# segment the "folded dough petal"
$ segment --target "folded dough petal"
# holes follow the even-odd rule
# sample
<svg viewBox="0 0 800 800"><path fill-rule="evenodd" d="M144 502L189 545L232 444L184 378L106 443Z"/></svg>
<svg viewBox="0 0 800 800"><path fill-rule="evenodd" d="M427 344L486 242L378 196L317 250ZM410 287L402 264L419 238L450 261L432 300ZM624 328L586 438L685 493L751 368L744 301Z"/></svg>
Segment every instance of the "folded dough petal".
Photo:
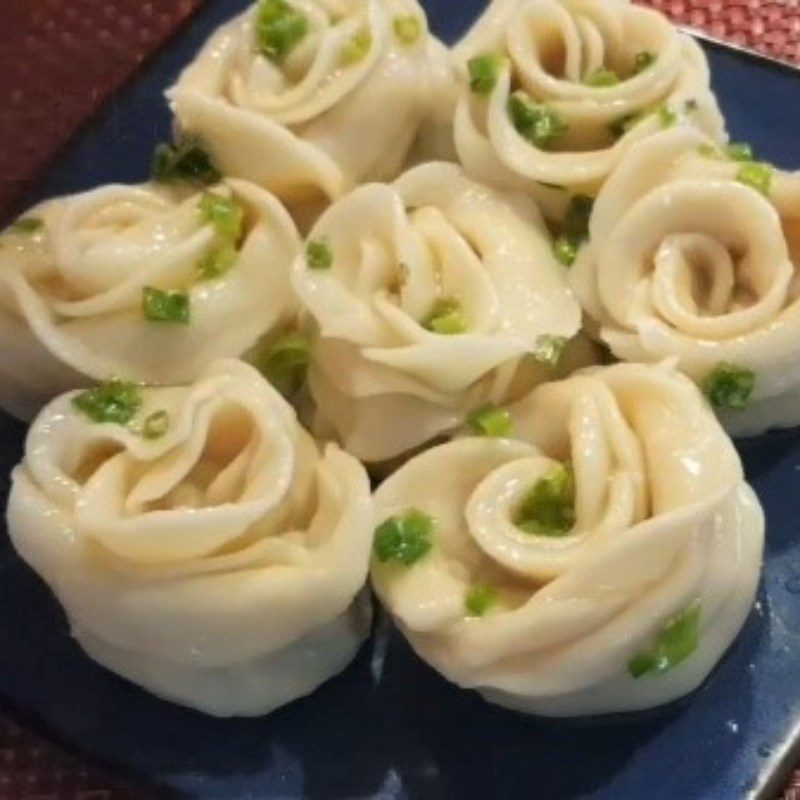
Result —
<svg viewBox="0 0 800 800"><path fill-rule="evenodd" d="M611 177L596 201L590 225L590 238L570 272L570 282L612 353L622 360L652 362L674 357L679 369L702 385L721 363L754 373L755 383L748 408L720 412L726 428L733 434L754 434L776 426L794 426L800 421L800 313L797 272L800 262L800 174L724 158L700 133L681 126L640 143ZM766 169L772 180L766 195L741 180L742 171Z"/></svg>
<svg viewBox="0 0 800 800"><path fill-rule="evenodd" d="M428 121L435 130L444 108L451 109L455 101L455 84L446 49L428 33L425 13L415 0L291 0L287 7L305 18L306 33L283 60L263 56L258 43L259 3L217 31L167 94L181 129L200 138L223 173L243 177L258 183L288 201L302 201L321 195L334 199L363 181L392 179L399 173L422 125ZM353 41L361 43L358 55L347 58L348 49ZM410 26L413 37L402 38L397 25Z"/></svg>
<svg viewBox="0 0 800 800"><path fill-rule="evenodd" d="M333 263L329 269L312 269L303 255L295 261L294 287L318 335L312 353L310 386L320 417L330 423L348 451L367 462L393 459L462 424L469 413L487 402L500 402L525 392L514 387L520 374L528 375L527 386L549 375L548 369L534 360L544 336L568 341L580 331L580 309L566 285L565 272L552 255L550 238L535 205L522 196L495 191L466 178L456 165L434 162L411 170L392 185L373 184L361 187L329 208L310 233L310 240L330 248ZM442 302L455 303L460 327L448 333L431 328L430 319Z"/></svg>
<svg viewBox="0 0 800 800"><path fill-rule="evenodd" d="M201 210L205 194L148 184L141 186L110 185L83 194L51 200L31 210L27 216L41 224L37 232L25 233L9 228L0 249L0 338L5 356L0 367L0 407L21 418L30 420L45 403L68 389L113 377L151 384L182 384L197 379L216 358L238 357L294 314L296 306L290 284L290 265L300 250L299 236L291 217L274 197L253 184L230 178L208 191L235 203L244 213L243 232L223 273L205 278L201 267L221 246L218 232ZM143 293L146 287L183 293L189 308L188 325L148 321L143 310Z"/></svg>
<svg viewBox="0 0 800 800"><path fill-rule="evenodd" d="M15 470L7 518L12 539L20 555L43 577L65 608L76 638L94 659L158 695L218 716L261 714L305 694L346 666L368 633L370 611L361 596L367 574L372 533L369 481L361 464L332 444L322 452L297 422L293 411L254 369L240 362L220 361L188 388L141 388L141 407L130 424L94 423L73 405L77 392L60 397L44 410L30 429L24 462ZM141 435L142 419L165 411L170 425L159 439Z"/></svg>
<svg viewBox="0 0 800 800"><path fill-rule="evenodd" d="M374 589L418 654L452 682L480 691L488 700L530 713L564 716L630 711L667 703L699 686L739 632L753 602L762 558L764 517L754 493L745 482L736 451L695 387L669 365L620 365L583 371L563 381L544 384L510 408L513 438L462 437L409 460L377 490L374 499L376 525L415 509L433 520L429 551L410 566L381 557L377 545L372 570ZM521 517L531 488L569 463L574 474L573 523L566 529L523 529ZM656 648L664 631L682 617L695 627L653 661L641 660ZM470 608L469 599L478 586L486 605Z"/></svg>
<svg viewBox="0 0 800 800"><path fill-rule="evenodd" d="M460 160L471 174L487 183L526 190L540 201L548 217L560 218L569 192L593 196L634 143L654 133L676 116L685 118L719 142L726 141L724 122L709 84L709 73L703 50L687 36L679 33L662 14L621 0L494 0L454 50L461 86L455 121L455 140ZM566 128L550 141L533 142L516 128L508 107L511 95L517 91L524 92L529 101L554 113ZM505 57L495 86L488 95L470 91L468 61L488 54ZM597 75L611 80L591 85Z"/></svg>

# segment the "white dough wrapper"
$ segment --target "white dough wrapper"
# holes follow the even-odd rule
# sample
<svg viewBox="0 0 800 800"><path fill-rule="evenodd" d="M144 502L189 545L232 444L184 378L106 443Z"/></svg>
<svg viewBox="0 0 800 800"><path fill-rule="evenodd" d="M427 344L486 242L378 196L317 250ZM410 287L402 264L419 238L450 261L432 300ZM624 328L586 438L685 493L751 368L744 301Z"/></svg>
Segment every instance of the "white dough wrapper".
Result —
<svg viewBox="0 0 800 800"><path fill-rule="evenodd" d="M560 217L569 192L593 196L634 143L659 130L676 116L685 118L719 142L727 141L724 121L710 87L706 56L694 41L678 31L662 14L621 0L492 0L481 17L454 50L461 86L455 122L455 140L461 163L481 181L526 190L537 198L549 217ZM515 91L524 91L533 102L554 112L568 129L549 143L534 145L515 128L508 110L509 99ZM487 95L470 91L468 60L487 53L505 57L495 88ZM602 70L613 71L620 81L612 86L589 86L586 79ZM636 57L652 60L637 72Z"/></svg>
<svg viewBox="0 0 800 800"><path fill-rule="evenodd" d="M425 12L415 0L289 0L288 8L304 16L308 32L280 63L261 54L258 42L258 4L217 31L167 94L181 131L199 138L223 173L253 180L291 203L319 197L336 198L363 181L393 179L400 171L417 136L423 130L441 139L441 128L449 128L455 101L455 79L446 48L428 32ZM414 36L404 39L397 32L403 27ZM347 56L355 41L359 57Z"/></svg>
<svg viewBox="0 0 800 800"><path fill-rule="evenodd" d="M500 403L526 393L518 390L552 376L552 369L535 361L545 341L572 339L580 329L581 311L567 284L564 268L553 258L550 238L535 204L524 196L491 190L465 177L455 164L435 163L413 168L392 185L373 184L359 188L327 210L311 233L310 242L321 242L331 249L332 265L329 269L311 269L304 254L295 261L294 288L316 334L309 377L311 390L320 418L329 425L347 450L368 463L397 458L463 424L470 412L488 403ZM463 333L438 333L426 326L438 304L445 300L458 302Z"/></svg>
<svg viewBox="0 0 800 800"><path fill-rule="evenodd" d="M736 177L754 165L727 159L697 132L682 125L639 144L608 182L596 201L590 225L590 239L570 271L570 282L606 344L621 361L654 362L674 358L680 369L701 385L720 363L754 372L755 386L747 408L720 413L726 429L734 435L757 434L771 427L788 427L800 423L800 175L767 168L772 182L766 195Z"/></svg>
<svg viewBox="0 0 800 800"><path fill-rule="evenodd" d="M434 448L410 461L380 487L374 498L376 524L415 507L435 520L430 552L410 567L373 558L372 576L374 588L417 653L453 683L480 691L488 700L529 713L568 716L634 711L669 702L699 687L740 630L754 601L762 559L764 518L756 496L745 481L736 451L694 385L671 366L621 365L585 371L563 381L543 385L511 409L514 439L465 438ZM558 537L525 532L517 526L519 508L539 479L568 461L574 472L574 527ZM636 657L652 652L669 624L695 613L697 645L670 669L633 676ZM495 599L483 616L470 616L464 600L475 585L492 587Z"/></svg>
<svg viewBox="0 0 800 800"><path fill-rule="evenodd" d="M346 667L369 632L370 610L364 593L373 530L369 482L364 467L333 444L321 451L297 421L294 412L253 368L236 361L219 361L189 388L140 388L142 405L130 424L94 423L73 405L76 392L59 397L42 412L29 431L24 461L14 472L8 511L9 530L16 550L48 584L66 611L75 637L93 659L157 695L216 716L261 715L306 694ZM140 432L144 418L164 410L170 423L162 438L149 439Z"/></svg>
<svg viewBox="0 0 800 800"><path fill-rule="evenodd" d="M0 408L28 421L49 401L66 390L114 377L150 384L177 385L196 380L215 359L240 357L262 337L283 325L297 310L290 283L290 267L302 244L293 221L277 199L256 185L230 178L207 191L235 202L244 212L243 234L225 272L214 278L203 277L202 266L221 244L218 230L200 209L206 193L147 184L139 186L110 185L82 194L55 199L34 208L24 217L40 226L35 230L11 226L0 241L0 346L5 354L0 364ZM153 322L144 317L143 300L146 287L187 293L189 324Z"/></svg>

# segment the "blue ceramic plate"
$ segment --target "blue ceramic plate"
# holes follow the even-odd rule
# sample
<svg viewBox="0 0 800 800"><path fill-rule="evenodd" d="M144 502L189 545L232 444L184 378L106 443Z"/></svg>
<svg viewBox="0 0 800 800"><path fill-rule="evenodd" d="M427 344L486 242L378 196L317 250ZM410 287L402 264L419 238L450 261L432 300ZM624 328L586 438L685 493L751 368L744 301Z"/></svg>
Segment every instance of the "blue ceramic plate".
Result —
<svg viewBox="0 0 800 800"><path fill-rule="evenodd" d="M800 431L777 434L741 444L748 473L769 515L767 558L758 605L734 647L702 689L676 705L637 716L565 722L526 718L490 707L473 694L455 689L417 659L385 619L351 668L310 697L260 721L217 721L162 703L90 663L71 640L60 610L40 581L16 558L4 536L0 544L0 695L18 711L36 719L65 744L144 779L201 800L260 800L268 798L482 798L703 800L774 796L800 747L800 555ZM245 4L248 0L207 0L199 16L172 47L91 126L53 171L41 192L43 196L84 189L110 180L141 180L147 175L153 143L168 137L170 122L161 93L213 29ZM715 86L735 139L750 141L762 157L788 167L800 165L800 76L739 56L710 51ZM483 4L482 0L428 0L432 28L446 40L454 40ZM23 428L7 419L0 419L0 475L5 476L19 457Z"/></svg>

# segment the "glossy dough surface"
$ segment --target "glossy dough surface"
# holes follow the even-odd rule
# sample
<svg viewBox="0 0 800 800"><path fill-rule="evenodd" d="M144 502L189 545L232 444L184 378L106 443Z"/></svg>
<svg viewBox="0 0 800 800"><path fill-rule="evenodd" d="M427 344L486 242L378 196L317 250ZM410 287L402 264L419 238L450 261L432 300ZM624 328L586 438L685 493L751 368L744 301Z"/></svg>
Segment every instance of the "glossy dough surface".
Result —
<svg viewBox="0 0 800 800"><path fill-rule="evenodd" d="M366 461L381 461L399 456L462 424L467 414L482 404L507 400L525 356L531 357L541 345L540 336L573 337L580 329L580 309L567 286L564 271L552 256L550 239L535 204L520 195L504 194L467 179L456 165L439 163L420 166L406 173L394 185L365 185L331 207L316 224L310 240L328 243L332 254L331 269L310 269L303 255L295 262L294 287L317 332L309 384L319 412L349 452ZM435 333L424 326L438 300L458 299L466 324L465 332L455 335ZM540 364L528 365L536 381L549 377L549 370Z"/></svg>
<svg viewBox="0 0 800 800"><path fill-rule="evenodd" d="M733 434L754 434L773 426L793 426L800 421L800 174L773 170L768 196L736 179L744 163L700 154L698 148L708 148L709 142L693 130L680 127L641 143L609 180L596 203L590 226L590 239L570 272L570 282L614 355L623 360L653 362L674 356L680 369L700 384L718 364L727 362L756 373L755 388L747 410L725 412L724 423Z"/></svg>
<svg viewBox="0 0 800 800"><path fill-rule="evenodd" d="M644 709L682 696L700 684L740 630L752 604L761 566L764 520L758 501L744 479L736 452L694 385L667 366L622 365L585 372L561 382L545 384L512 408L514 439L463 438L433 449L409 462L382 485L375 496L376 522L416 507L436 520L431 552L411 567L373 561L374 588L418 653L448 678L463 687L476 688L491 701L530 713L568 716ZM574 529L562 537L527 534L515 525L515 512L534 481L563 462L572 462L576 488ZM672 618L697 605L700 609L699 646L683 663L661 674L633 678L628 665ZM498 599L483 617L470 617L464 603L469 589L478 584L493 586Z"/></svg>
<svg viewBox="0 0 800 800"><path fill-rule="evenodd" d="M220 28L168 93L178 124L186 132L199 137L223 173L250 179L291 202L319 195L334 199L363 181L392 179L398 174L423 122L449 112L454 100L453 76L446 48L428 34L424 10L413 0L291 0L291 6L306 17L310 31L280 64L259 53L256 40L257 6ZM342 56L353 37L364 36L370 47L360 60L349 63ZM395 20L414 19L420 33L413 42L402 41L395 31Z"/></svg>
<svg viewBox="0 0 800 800"><path fill-rule="evenodd" d="M622 0L494 0L454 51L461 78L461 93L455 120L455 139L459 157L469 172L482 181L528 190L542 203L548 216L559 216L566 194L543 183L592 196L634 143L663 127L659 109L687 118L717 141L725 140L724 122L709 86L709 73L704 53L693 40L679 32L663 15ZM549 148L535 146L517 132L508 112L509 96L520 89L535 102L555 112L568 130L555 139ZM505 56L506 61L489 96L470 92L467 65L471 58L489 53ZM621 80L614 86L586 85L598 70L612 70ZM634 72L635 59L642 52L655 58L647 68ZM611 127L628 119L627 131L614 134Z"/></svg>
<svg viewBox="0 0 800 800"><path fill-rule="evenodd" d="M92 423L72 406L73 394L60 397L44 410L29 432L24 462L15 470L8 514L9 530L17 551L47 582L67 612L75 636L90 656L114 671L167 699L220 716L262 714L309 692L348 664L369 630L369 605L363 594L373 530L368 478L360 463L331 444L321 453L282 398L251 368L239 362L217 362L191 387L144 389L140 415L128 426ZM149 441L136 430L141 419L156 411L167 411L171 423L164 437Z"/></svg>
<svg viewBox="0 0 800 800"><path fill-rule="evenodd" d="M199 267L217 243L216 230L199 209L204 194L150 184L139 186L110 185L79 195L55 199L31 210L28 216L41 221L42 227L34 233L6 233L0 253L0 342L5 357L0 362L0 407L29 421L45 403L64 391L115 376L146 383L171 385L193 381L218 357L238 357L295 311L289 276L291 263L301 247L293 219L273 196L252 184L230 178L212 190L245 208L244 234L234 261L224 274L211 280L203 279ZM187 292L191 318L189 324L155 323L146 319L142 308L144 287Z"/></svg>

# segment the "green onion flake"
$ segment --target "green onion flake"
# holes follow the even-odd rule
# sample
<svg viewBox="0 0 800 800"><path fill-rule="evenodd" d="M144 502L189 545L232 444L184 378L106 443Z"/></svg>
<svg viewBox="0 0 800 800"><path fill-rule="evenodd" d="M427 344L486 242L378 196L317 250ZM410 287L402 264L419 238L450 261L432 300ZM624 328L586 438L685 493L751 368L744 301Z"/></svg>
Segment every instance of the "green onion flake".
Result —
<svg viewBox="0 0 800 800"><path fill-rule="evenodd" d="M340 55L340 64L347 66L360 62L367 57L372 47L373 41L373 37L369 30L365 29L353 35L343 46Z"/></svg>
<svg viewBox="0 0 800 800"><path fill-rule="evenodd" d="M481 436L499 438L507 436L511 430L512 426L512 421L510 413L506 410L495 406L489 405L473 413L468 419L468 423L473 432Z"/></svg>
<svg viewBox="0 0 800 800"><path fill-rule="evenodd" d="M576 195L571 198L566 211L561 234L554 242L553 251L556 258L566 266L571 266L575 259L580 246L589 238L589 223L594 203L591 197L584 195Z"/></svg>
<svg viewBox="0 0 800 800"><path fill-rule="evenodd" d="M691 656L696 650L699 644L700 605L696 604L678 615L668 622L657 635L653 647L636 655L629 663L628 668L630 675L637 679L647 676L658 676L677 666Z"/></svg>
<svg viewBox="0 0 800 800"><path fill-rule="evenodd" d="M311 358L311 351L309 339L300 333L290 333L281 337L262 354L256 357L255 366L274 387L286 397L290 397L297 392L304 382Z"/></svg>
<svg viewBox="0 0 800 800"><path fill-rule="evenodd" d="M495 604L497 597L496 591L493 587L481 584L477 584L470 589L467 594L465 600L465 606L469 616L476 617L483 617L491 607Z"/></svg>
<svg viewBox="0 0 800 800"><path fill-rule="evenodd" d="M306 261L308 268L316 270L326 270L331 268L333 264L333 252L327 239L323 238L309 241L306 248Z"/></svg>
<svg viewBox="0 0 800 800"><path fill-rule="evenodd" d="M92 421L96 423L110 423L122 425L126 425L134 418L142 403L141 387L133 383L113 379L86 391L74 397L72 401L73 407L85 415Z"/></svg>
<svg viewBox="0 0 800 800"><path fill-rule="evenodd" d="M430 315L423 326L429 330L440 335L456 335L466 333L468 326L468 321L463 312L460 301L454 298L445 298L437 301Z"/></svg>
<svg viewBox="0 0 800 800"><path fill-rule="evenodd" d="M531 144L541 149L548 149L556 139L562 136L568 131L568 127L561 119L556 112L541 104L534 102L525 92L517 91L510 96L508 103L508 113L512 123L519 134Z"/></svg>
<svg viewBox="0 0 800 800"><path fill-rule="evenodd" d="M551 366L557 366L560 362L568 342L567 338L562 336L548 335L537 336L536 347L534 354L535 359L541 363Z"/></svg>
<svg viewBox="0 0 800 800"><path fill-rule="evenodd" d="M416 15L408 15L406 16L399 16L394 18L393 25L394 32L399 41L406 45L410 45L416 42L420 38L423 29L421 21Z"/></svg>
<svg viewBox="0 0 800 800"><path fill-rule="evenodd" d="M593 72L586 77L584 81L585 85L597 88L608 88L618 85L620 82L619 76L612 70L604 69L601 68Z"/></svg>
<svg viewBox="0 0 800 800"><path fill-rule="evenodd" d="M734 161L750 162L754 160L754 156L752 148L748 143L730 143L725 148L725 155L730 159Z"/></svg>
<svg viewBox="0 0 800 800"><path fill-rule="evenodd" d="M636 54L634 58L633 69L633 74L638 74L651 66L656 61L656 55L649 51L641 51Z"/></svg>
<svg viewBox="0 0 800 800"><path fill-rule="evenodd" d="M765 196L769 195L772 183L773 175L772 167L768 164L759 162L744 162L736 174L737 181L754 189Z"/></svg>
<svg viewBox="0 0 800 800"><path fill-rule="evenodd" d="M373 550L377 560L381 563L395 562L407 566L412 566L425 556L432 547L431 538L435 525L434 521L431 517L416 509L412 509L400 516L392 516L376 528Z"/></svg>
<svg viewBox="0 0 800 800"><path fill-rule="evenodd" d="M164 436L169 428L170 418L167 411L161 410L149 415L144 422L142 433L143 437L148 440L155 440Z"/></svg>
<svg viewBox="0 0 800 800"><path fill-rule="evenodd" d="M199 207L204 219L215 227L217 234L221 237L234 243L238 242L242 237L244 230L245 209L234 200L223 195L212 192L206 192L201 199Z"/></svg>
<svg viewBox="0 0 800 800"><path fill-rule="evenodd" d="M158 145L155 150L152 169L153 177L157 182L168 183L211 184L218 182L222 176L213 164L210 155L204 150L196 139L189 137L176 146L164 143Z"/></svg>
<svg viewBox="0 0 800 800"><path fill-rule="evenodd" d="M498 74L505 62L505 58L497 54L487 54L471 58L468 63L468 69L470 80L470 89L477 94L487 95L491 93L497 84Z"/></svg>
<svg viewBox="0 0 800 800"><path fill-rule="evenodd" d="M189 294L184 291L164 291L151 287L144 287L143 292L143 312L146 320L152 322L177 324L188 325L191 317Z"/></svg>
<svg viewBox="0 0 800 800"><path fill-rule="evenodd" d="M729 362L722 362L716 366L703 382L703 390L714 408L730 410L745 410L756 385L756 375L752 370L741 368Z"/></svg>
<svg viewBox="0 0 800 800"><path fill-rule="evenodd" d="M10 232L18 234L32 234L37 232L44 228L45 224L42 219L34 217L23 217L12 223L9 227Z"/></svg>
<svg viewBox="0 0 800 800"><path fill-rule="evenodd" d="M544 536L558 537L567 534L575 524L575 489L572 469L567 466L559 466L538 480L522 504L515 524L527 533Z"/></svg>
<svg viewBox="0 0 800 800"><path fill-rule="evenodd" d="M260 0L257 8L255 25L258 48L262 55L277 63L282 63L307 35L309 31L309 20L304 14L284 0Z"/></svg>

